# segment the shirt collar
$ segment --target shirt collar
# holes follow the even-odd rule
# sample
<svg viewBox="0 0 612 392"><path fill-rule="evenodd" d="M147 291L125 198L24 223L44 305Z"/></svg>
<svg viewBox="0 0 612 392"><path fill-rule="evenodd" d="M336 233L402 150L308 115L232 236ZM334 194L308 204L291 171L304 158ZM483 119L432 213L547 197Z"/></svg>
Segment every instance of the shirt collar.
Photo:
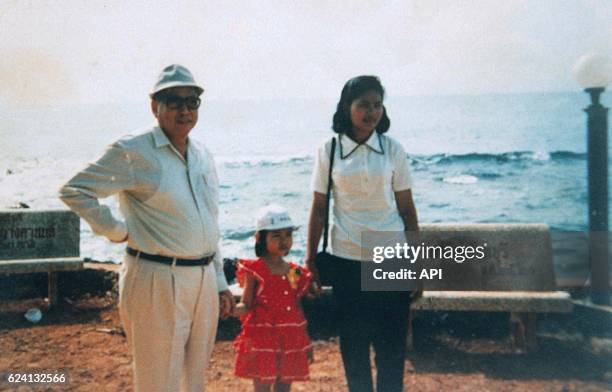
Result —
<svg viewBox="0 0 612 392"><path fill-rule="evenodd" d="M153 131L153 135L155 146L156 148L160 148L168 146L182 159L180 160L186 160L183 156L182 157L171 143L167 136L159 126L156 126ZM187 156L193 156L191 143L189 137L187 139Z"/></svg>
<svg viewBox="0 0 612 392"><path fill-rule="evenodd" d="M348 157L362 145L366 147L379 154L384 154L384 151L380 134L374 130L369 138L365 142L361 143L356 142L344 134L340 134L339 139L340 143L340 156L342 160Z"/></svg>
<svg viewBox="0 0 612 392"><path fill-rule="evenodd" d="M164 147L171 144L169 140L163 131L159 126L154 127L153 136L155 144L155 147L158 148Z"/></svg>

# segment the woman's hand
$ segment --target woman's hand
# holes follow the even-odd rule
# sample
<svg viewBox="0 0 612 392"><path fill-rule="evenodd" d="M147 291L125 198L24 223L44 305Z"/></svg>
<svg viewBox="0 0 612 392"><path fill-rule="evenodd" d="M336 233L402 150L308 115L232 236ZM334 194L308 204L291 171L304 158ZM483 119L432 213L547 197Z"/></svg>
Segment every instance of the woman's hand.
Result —
<svg viewBox="0 0 612 392"><path fill-rule="evenodd" d="M321 284L319 272L314 262L314 257L306 256L305 263L307 267L311 274L311 282L308 293L307 292L307 297L311 298L319 295L321 291Z"/></svg>
<svg viewBox="0 0 612 392"><path fill-rule="evenodd" d="M422 297L423 293L424 285L423 287L423 282L422 280L418 280L417 283L417 287L413 292L412 290L411 299L412 301L416 300L421 297Z"/></svg>
<svg viewBox="0 0 612 392"><path fill-rule="evenodd" d="M321 291L321 286L319 282L312 280L308 289L308 290L305 295L306 298L313 299L320 295Z"/></svg>

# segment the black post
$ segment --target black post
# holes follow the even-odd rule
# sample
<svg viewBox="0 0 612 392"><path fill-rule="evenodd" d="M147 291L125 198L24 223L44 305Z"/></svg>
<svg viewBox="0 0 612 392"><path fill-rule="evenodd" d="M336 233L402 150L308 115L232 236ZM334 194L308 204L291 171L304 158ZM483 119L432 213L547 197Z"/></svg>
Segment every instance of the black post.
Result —
<svg viewBox="0 0 612 392"><path fill-rule="evenodd" d="M591 274L591 298L594 304L610 304L608 233L608 160L607 119L608 109L600 104L600 96L605 88L588 88L584 90L591 95L592 104L584 110L588 116L587 126L588 132L588 182L589 204L589 259Z"/></svg>

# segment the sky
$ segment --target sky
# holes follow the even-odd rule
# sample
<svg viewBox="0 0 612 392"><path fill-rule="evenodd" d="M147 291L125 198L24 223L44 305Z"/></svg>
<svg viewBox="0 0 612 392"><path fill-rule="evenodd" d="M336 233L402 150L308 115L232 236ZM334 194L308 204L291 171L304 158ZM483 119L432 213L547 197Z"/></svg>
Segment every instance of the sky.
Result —
<svg viewBox="0 0 612 392"><path fill-rule="evenodd" d="M612 56L612 0L499 0L307 1L170 1L0 0L0 104L30 106L64 103L136 102L146 98L160 70L170 63L180 63L190 68L210 99L264 99L336 97L345 81L358 74L377 74L390 94L395 96L564 91L579 90L571 68L582 54L594 51Z"/></svg>

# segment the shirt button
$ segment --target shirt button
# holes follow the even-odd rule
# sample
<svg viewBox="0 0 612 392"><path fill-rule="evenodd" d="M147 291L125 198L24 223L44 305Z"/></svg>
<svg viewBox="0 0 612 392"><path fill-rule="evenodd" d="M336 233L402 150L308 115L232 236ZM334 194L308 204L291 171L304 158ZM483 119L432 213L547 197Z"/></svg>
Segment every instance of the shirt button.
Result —
<svg viewBox="0 0 612 392"><path fill-rule="evenodd" d="M282 278L282 280L286 280L286 276L283 275Z"/></svg>
<svg viewBox="0 0 612 392"><path fill-rule="evenodd" d="M288 291L284 291L284 295L288 295Z"/></svg>
<svg viewBox="0 0 612 392"><path fill-rule="evenodd" d="M291 309L290 305L289 307L288 305L286 309L288 310L286 311L288 311L292 310Z"/></svg>

